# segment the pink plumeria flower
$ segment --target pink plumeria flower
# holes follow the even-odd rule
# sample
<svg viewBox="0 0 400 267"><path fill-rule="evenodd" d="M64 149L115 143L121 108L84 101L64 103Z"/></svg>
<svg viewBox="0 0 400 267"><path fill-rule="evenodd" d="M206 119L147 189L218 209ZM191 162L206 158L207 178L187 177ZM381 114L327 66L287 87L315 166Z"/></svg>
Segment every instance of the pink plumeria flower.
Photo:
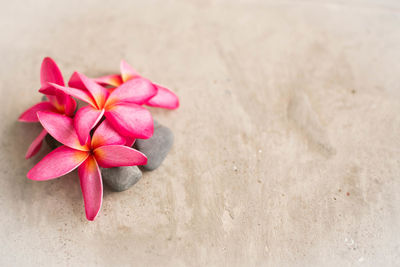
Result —
<svg viewBox="0 0 400 267"><path fill-rule="evenodd" d="M139 75L137 71L132 68L129 64L122 60L120 66L121 75L117 75L119 74L104 76L99 78L93 79L98 83L102 85L106 85L114 87L118 87L122 84L134 79L139 79L144 78ZM153 84L157 89L157 94L146 102L145 104L149 106L158 107L169 109L175 109L179 107L179 100L177 96L173 92L168 89L154 83Z"/></svg>
<svg viewBox="0 0 400 267"><path fill-rule="evenodd" d="M131 140L138 138L146 139L151 137L153 133L153 120L150 112L141 106L156 94L157 90L149 81L143 78L129 81L116 88L111 92L91 79L80 73L75 72L72 76L69 82L69 87L52 84L53 88L41 89L43 93L54 91L53 87L56 88L89 104L89 105L78 110L75 116L74 124L80 143L83 144L87 141L90 131L101 119L104 115L117 132Z"/></svg>
<svg viewBox="0 0 400 267"><path fill-rule="evenodd" d="M38 112L38 117L41 123L50 135L64 145L54 150L46 156L28 172L27 176L29 179L41 181L53 179L64 175L78 168L78 173L84 201L86 216L88 220L94 220L101 208L103 192L103 185L99 166L106 168L124 166L143 165L147 163L147 159L145 155L134 149L123 145L126 140L116 132L109 124L106 120L101 123L95 131L91 140L90 139L83 145L81 145L73 125L73 120L67 116L48 112Z"/></svg>
<svg viewBox="0 0 400 267"><path fill-rule="evenodd" d="M44 101L34 105L23 113L21 115L18 120L22 122L39 122L37 115L37 111L49 111L69 116L73 116L76 106L76 102L69 96L62 92L58 92L57 94L53 95L46 95L49 101ZM60 70L54 61L50 57L44 58L42 63L40 72L41 88L50 88L49 82L63 86L64 84L64 80ZM46 130L42 130L38 137L33 141L28 150L25 156L27 158L34 156L40 150L43 140L47 133Z"/></svg>

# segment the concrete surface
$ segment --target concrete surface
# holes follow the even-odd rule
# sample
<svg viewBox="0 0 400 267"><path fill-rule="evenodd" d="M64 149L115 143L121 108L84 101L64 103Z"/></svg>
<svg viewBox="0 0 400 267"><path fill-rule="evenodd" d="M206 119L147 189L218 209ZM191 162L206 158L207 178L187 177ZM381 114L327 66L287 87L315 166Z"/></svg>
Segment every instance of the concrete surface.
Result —
<svg viewBox="0 0 400 267"><path fill-rule="evenodd" d="M400 3L396 1L339 1L104 1L50 1L3 1L0 19L2 62L0 66L1 100L0 173L0 266L353 266L400 266L400 84ZM144 176L132 189L122 193L105 192L103 208L95 222L86 222L77 173L49 182L33 182L25 177L26 173L48 150L32 160L24 161L25 150L39 131L39 126L17 124L17 115L42 97L36 92L39 87L39 67L43 56L51 56L57 61L67 78L75 69L94 76L118 71L119 59L124 58L146 76L175 90L182 102L178 111L152 110L155 117L174 131L176 140L172 151L159 169Z"/></svg>

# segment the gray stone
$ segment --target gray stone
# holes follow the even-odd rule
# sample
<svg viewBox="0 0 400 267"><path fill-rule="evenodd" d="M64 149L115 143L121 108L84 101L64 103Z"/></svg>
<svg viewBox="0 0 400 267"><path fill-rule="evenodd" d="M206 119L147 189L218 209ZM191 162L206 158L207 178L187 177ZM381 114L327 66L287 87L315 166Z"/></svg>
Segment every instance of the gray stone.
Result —
<svg viewBox="0 0 400 267"><path fill-rule="evenodd" d="M172 131L168 128L154 121L154 133L152 137L148 139L137 139L134 145L134 147L143 153L147 156L148 160L146 165L142 166L143 170L150 171L157 169L162 163L164 159L165 159L173 144L174 138Z"/></svg>
<svg viewBox="0 0 400 267"><path fill-rule="evenodd" d="M51 149L54 149L60 146L62 146L62 143L61 143L54 139L51 135L47 134L45 138L45 140L48 145Z"/></svg>
<svg viewBox="0 0 400 267"><path fill-rule="evenodd" d="M128 166L126 167L103 168L101 168L102 178L105 183L114 191L120 192L128 189L140 180L142 176L142 172L140 170L137 166Z"/></svg>

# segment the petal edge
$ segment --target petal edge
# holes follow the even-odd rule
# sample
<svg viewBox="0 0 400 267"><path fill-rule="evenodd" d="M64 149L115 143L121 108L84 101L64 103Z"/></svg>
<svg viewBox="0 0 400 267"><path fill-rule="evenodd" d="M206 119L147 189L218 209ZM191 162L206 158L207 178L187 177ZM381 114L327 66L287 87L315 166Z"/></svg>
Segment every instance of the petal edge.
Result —
<svg viewBox="0 0 400 267"><path fill-rule="evenodd" d="M169 109L177 109L179 106L179 98L170 90L164 87L154 84L158 89L158 90L157 94L146 103L149 106L164 108Z"/></svg>
<svg viewBox="0 0 400 267"><path fill-rule="evenodd" d="M93 156L90 156L79 166L78 171L82 193L83 194L85 210L86 218L91 221L95 219L99 212L101 208L103 195L103 186L102 182L101 173L97 163Z"/></svg>
<svg viewBox="0 0 400 267"><path fill-rule="evenodd" d="M94 155L98 163L101 167L108 168L113 167L128 166L145 165L147 162L147 158L144 154L139 151L129 147L120 145L108 145L102 146L94 150Z"/></svg>
<svg viewBox="0 0 400 267"><path fill-rule="evenodd" d="M85 152L73 149L66 146L62 146L57 148L51 152L47 155L28 172L27 177L32 180L42 181L57 178L66 174L72 171L78 167L83 161L85 161L89 154Z"/></svg>

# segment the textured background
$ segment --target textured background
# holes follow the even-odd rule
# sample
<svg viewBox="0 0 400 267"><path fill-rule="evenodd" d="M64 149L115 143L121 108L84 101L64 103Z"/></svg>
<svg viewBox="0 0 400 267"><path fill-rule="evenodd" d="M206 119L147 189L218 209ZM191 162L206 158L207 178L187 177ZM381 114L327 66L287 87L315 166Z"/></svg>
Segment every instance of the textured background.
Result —
<svg viewBox="0 0 400 267"><path fill-rule="evenodd" d="M0 156L0 266L104 265L167 266L300 266L306 265L341 266L400 266L400 84L400 4L398 0L266 1L93 1L33 1L3 1L0 13L0 49L2 57L0 68L1 99ZM119 60L124 58L147 77L174 90L181 98L181 108L175 111L151 109L155 118L175 132L175 144L161 168L148 174L131 189L122 193L105 192L102 210L95 222L85 220L82 198L76 173L48 182L36 182L26 179L26 173L49 149L32 160L24 161L25 150L40 130L38 125L21 124L16 121L21 112L39 100L39 69L44 56L53 56L67 79L75 69L92 76L118 72Z"/></svg>

